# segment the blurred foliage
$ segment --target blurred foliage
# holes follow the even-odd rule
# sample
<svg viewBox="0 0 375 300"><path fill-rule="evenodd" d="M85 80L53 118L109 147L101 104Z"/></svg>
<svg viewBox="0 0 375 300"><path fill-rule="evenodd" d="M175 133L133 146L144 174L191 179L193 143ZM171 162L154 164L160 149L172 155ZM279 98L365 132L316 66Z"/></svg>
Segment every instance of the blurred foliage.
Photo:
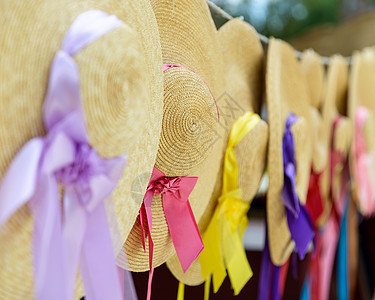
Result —
<svg viewBox="0 0 375 300"><path fill-rule="evenodd" d="M273 36L284 39L290 38L304 30L318 24L327 23L335 24L339 21L343 14L343 5L353 5L347 0L214 0L215 3L233 16L241 16L247 21L255 27L257 31L267 36ZM370 1L375 5L375 0ZM348 0L351 1L358 1L356 0Z"/></svg>

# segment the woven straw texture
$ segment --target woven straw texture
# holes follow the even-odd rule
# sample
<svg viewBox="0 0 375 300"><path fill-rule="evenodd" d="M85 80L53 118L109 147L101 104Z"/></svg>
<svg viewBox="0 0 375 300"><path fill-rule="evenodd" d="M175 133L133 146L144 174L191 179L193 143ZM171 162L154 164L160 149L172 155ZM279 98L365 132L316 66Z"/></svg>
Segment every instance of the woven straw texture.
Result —
<svg viewBox="0 0 375 300"><path fill-rule="evenodd" d="M233 115L226 114L226 118L227 130L225 134L222 151L224 155L227 146L230 130L233 124L244 112L249 111L254 112L256 107L260 107L259 103L261 98L263 70L263 50L254 29L250 25L239 19L233 19L222 26L218 32L220 47L223 54L224 62L226 69L226 79L227 93L235 102L240 107L233 111ZM268 136L268 128L266 123L261 120L256 126L235 148L235 152L238 164L238 168L239 187L243 189L244 200L249 201L253 198L258 189L261 178L264 172L266 159ZM184 274L178 260L176 255L166 262L169 269L178 280L188 285L200 285L204 280L201 275L199 258L192 264L188 271ZM199 224L200 231L204 232L216 207L222 188L223 163L222 161L217 179L214 192ZM230 104L234 107L234 103Z"/></svg>
<svg viewBox="0 0 375 300"><path fill-rule="evenodd" d="M55 0L53 1L2 1L0 7L2 14L0 45L1 49L0 76L2 84L0 88L0 102L2 106L0 118L1 128L7 128L0 132L0 140L3 146L0 155L0 175L2 176L14 156L29 139L45 134L42 119L42 106L45 95L51 63L56 52L60 49L62 40L70 25L79 14L89 9L100 9L113 14L116 10L116 1L84 1L76 2ZM144 67L143 52L136 33L127 24L107 34L83 50L74 57L79 66L84 108L90 142L103 157L111 157L119 155L129 150L138 137L138 132L145 130L144 120L145 116L143 108L148 101L143 82L149 81L149 75L139 67ZM14 215L0 231L0 299L29 299L33 293L31 237L33 222L28 207L24 206Z"/></svg>
<svg viewBox="0 0 375 300"><path fill-rule="evenodd" d="M281 198L283 183L282 140L285 127L285 121L289 113L292 112L299 117L298 121L291 127L295 138L295 146L297 166L297 172L296 176L297 186L297 192L300 202L304 203L306 199L307 190L311 164L311 144L309 98L308 89L302 69L295 56L293 48L286 43L272 38L269 45L267 61L266 82L266 99L268 112L269 126L269 132L268 163L269 185L267 195L267 218L270 253L273 263L277 265L282 265L289 257L294 247L294 243L291 238L287 223L284 205Z"/></svg>
<svg viewBox="0 0 375 300"><path fill-rule="evenodd" d="M323 111L327 128L327 142L329 149L331 146L331 139L334 119L340 115L343 117L343 118L337 127L335 137L333 144L334 149L341 150L346 156L349 152L352 136L352 124L348 117L344 117L347 115L347 102L348 80L348 66L344 58L338 55L332 57L327 73L326 93L324 99L325 104ZM328 160L328 166L323 173L321 181L321 189L323 200L323 214L318 220L318 225L320 226L324 225L329 216L332 205L329 195L330 185L330 163ZM341 172L338 172L334 177L332 187L333 194L337 199L341 182Z"/></svg>
<svg viewBox="0 0 375 300"><path fill-rule="evenodd" d="M145 124L145 129L141 131L138 139L131 150L128 154L128 162L124 171L124 175L120 181L113 195L121 233L121 243L125 243L127 237L138 215L143 199L155 162L161 133L163 113L163 80L161 48L158 27L152 8L148 0L124 0L120 1L116 1L117 6L114 12L126 22L132 29L138 33L144 55L143 58L144 64L137 66L138 71L149 75L149 80L143 82L143 89L147 94L147 103L142 107L147 117L143 120ZM118 253L117 260L118 265L124 268L128 267L125 249L124 246L122 251Z"/></svg>
<svg viewBox="0 0 375 300"><path fill-rule="evenodd" d="M167 176L198 176L199 180L189 198L193 213L198 222L207 204L214 185L222 155L220 151L222 142L215 104L207 86L209 87L215 98L219 99L225 88L222 76L222 63L221 54L218 48L216 29L205 1L201 0L188 1L184 0L164 1L150 1L157 21L160 37L164 64L180 65L186 68L172 68L164 71L164 108L162 132L155 166ZM154 197L152 204L152 216L153 220L152 237L155 244L153 262L154 267L161 265L175 252L170 236L163 209L160 195ZM133 271L149 271L149 252L145 253L142 247L140 222L138 218L126 241L125 246L129 262L129 269Z"/></svg>
<svg viewBox="0 0 375 300"><path fill-rule="evenodd" d="M352 128L354 128L355 116L356 111L359 106L363 106L367 108L369 112L369 114L363 129L364 136L366 143L368 153L374 153L375 149L375 139L374 135L375 129L375 105L374 101L375 97L375 77L371 74L375 68L375 51L369 47L359 52L356 52L353 56L353 62L349 81L348 104L348 109L349 117L352 122ZM354 177L353 184L353 191L352 195L358 209L364 209L359 204L357 183ZM355 154L352 149L350 157L351 176L355 176L354 168L355 160ZM357 133L353 130L353 136Z"/></svg>
<svg viewBox="0 0 375 300"><path fill-rule="evenodd" d="M327 140L327 128L323 125L328 125L324 121L324 117L322 113L322 107L325 103L323 103L325 76L323 63L321 63L320 56L312 50L308 50L303 53L301 61L301 66L302 70L305 75L309 90L310 102L310 111L312 142L313 150L312 157L312 164L313 170L317 173L322 172L327 166L329 150Z"/></svg>

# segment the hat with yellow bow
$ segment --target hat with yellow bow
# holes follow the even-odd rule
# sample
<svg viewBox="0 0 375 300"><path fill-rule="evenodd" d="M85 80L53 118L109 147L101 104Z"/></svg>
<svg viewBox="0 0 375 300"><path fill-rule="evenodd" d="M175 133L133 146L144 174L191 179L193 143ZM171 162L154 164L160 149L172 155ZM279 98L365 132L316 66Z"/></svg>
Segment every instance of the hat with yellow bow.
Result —
<svg viewBox="0 0 375 300"><path fill-rule="evenodd" d="M295 246L301 256L303 256L313 235L311 228L302 236L298 233L300 221L308 228L311 224L304 208L310 173L312 148L311 143L310 111L309 106L310 101L307 84L301 67L295 55L293 48L285 42L271 38L268 50L266 78L266 98L268 114L269 128L268 167L269 184L267 194L267 222L270 256L272 262L276 265L282 265L289 257Z"/></svg>
<svg viewBox="0 0 375 300"><path fill-rule="evenodd" d="M348 108L349 116L352 122L353 130L353 140L350 157L350 166L353 179L353 198L356 203L359 210L363 215L368 216L372 215L375 211L375 195L374 191L375 183L375 142L374 138L375 122L374 118L375 108L374 102L375 92L375 76L372 74L375 67L375 51L371 48L367 48L359 52L356 52L353 56L351 72L349 82Z"/></svg>
<svg viewBox="0 0 375 300"><path fill-rule="evenodd" d="M157 83L150 83L153 79L146 70L158 64L157 54L149 61L145 61L145 54L137 33L121 21L126 19L116 1L83 1L77 2L55 0L30 2L21 1L1 2L4 22L0 42L2 49L0 76L2 84L0 92L3 109L0 117L1 127L0 139L2 143L0 170L3 178L0 190L1 198L0 260L2 267L0 273L0 298L13 299L26 299L35 293L36 298L70 299L76 276L77 249L88 244L97 247L94 240L105 235L100 246L101 254L105 252L110 256L121 247L121 238L116 233L116 217L121 217L125 209L115 211L110 201L106 204L110 218L106 219L104 200L124 177L129 166L133 163L130 159L135 148L147 146L152 141L146 141L136 146L143 130L158 136L161 128L147 121L147 113L155 114L156 120L161 118L162 97L150 101L150 90L146 87L157 87ZM90 279L86 272L101 263L102 259L92 260L86 247L80 259L81 273L84 285L101 274L95 271ZM73 276L62 277L68 282L53 280L61 276L61 266ZM136 163L141 169L153 167L147 157L142 163ZM113 250L108 228L100 225L109 222L115 249ZM118 295L114 283L113 292L106 290L112 299L117 299ZM128 164L123 173L124 160L122 155L128 152ZM103 292L104 281L94 288ZM117 274L113 260L113 265L103 266L110 269ZM150 137L154 144L158 142L158 138ZM21 204L8 210L10 201L12 205ZM95 231L95 226L100 226L100 231ZM131 210L125 214L130 218ZM13 178L17 179L15 189ZM61 260L55 258L61 253ZM118 13L118 17L109 14ZM134 211L134 220L138 211Z"/></svg>
<svg viewBox="0 0 375 300"><path fill-rule="evenodd" d="M324 98L325 104L323 108L328 136L327 141L330 151L328 165L322 176L323 213L317 222L319 226L324 225L330 214L332 205L331 199L338 199L341 192L343 168L350 148L352 137L352 126L351 122L347 116L347 103L348 81L348 64L342 56L336 55L331 57L326 78L326 90ZM341 157L340 162L338 161L338 157Z"/></svg>
<svg viewBox="0 0 375 300"><path fill-rule="evenodd" d="M150 270L162 264L176 252L181 263L186 269L204 247L196 223L203 213L204 205L213 189L221 155L220 149L221 141L219 125L219 114L220 104L216 103L224 88L221 53L218 49L216 30L205 0L177 0L173 1L163 0L161 1L150 1L157 22L161 43L164 69L164 107L161 137L154 168L146 189L139 191L144 200L139 217L134 224L125 244L130 270L138 272Z"/></svg>
<svg viewBox="0 0 375 300"><path fill-rule="evenodd" d="M226 79L227 93L237 105L232 118L227 118L229 130L225 137L225 144L221 150L226 153L219 172L220 177L216 183L216 188L199 224L205 248L199 257L185 274L178 264L176 257L172 257L167 263L170 270L176 278L186 285L199 285L205 281L209 288L212 273L215 293L219 288L228 272L235 294L239 292L252 275L251 269L242 244L242 236L247 223L247 212L250 207L251 201L257 192L265 167L268 136L267 124L254 112L260 105L262 87L263 63L263 50L255 30L247 23L239 19L234 19L229 21L220 28L218 32L220 48L223 54L226 68Z"/></svg>

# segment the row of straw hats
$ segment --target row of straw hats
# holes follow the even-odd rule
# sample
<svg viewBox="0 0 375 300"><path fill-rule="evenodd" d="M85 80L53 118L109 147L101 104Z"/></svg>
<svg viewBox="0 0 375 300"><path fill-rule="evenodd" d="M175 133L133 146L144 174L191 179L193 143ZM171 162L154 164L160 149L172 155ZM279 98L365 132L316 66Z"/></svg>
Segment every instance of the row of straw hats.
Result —
<svg viewBox="0 0 375 300"><path fill-rule="evenodd" d="M294 248L294 243L291 239L281 198L283 184L282 139L285 121L290 111L301 117L292 128L296 142L297 176L297 191L301 204L305 203L311 166L318 172L323 172L323 192L328 193L328 156L333 119L339 114L348 116L341 125L335 146L348 153L350 148L353 112L358 105L364 105L373 111L370 94L362 91L374 85L369 80L352 79L349 99L351 104L347 105L348 67L344 59L335 55L326 73L318 55L311 51L305 52L301 61L297 60L291 47L283 41L271 39L266 57L253 27L238 19L231 20L217 31L205 0L137 0L29 1L0 1L0 9L3 15L0 39L0 102L2 106L0 113L0 176L4 174L10 162L23 145L32 138L46 133L42 122L42 106L46 91L50 65L65 33L75 18L88 9L99 9L118 16L125 24L101 38L75 56L80 72L85 115L90 143L104 157L111 158L127 151L128 162L113 194L113 206L109 205L107 212L111 226L120 228L120 236L113 236L118 266L137 272L149 270L149 255L143 251L139 213L149 180L154 166L168 177L185 176L198 176L198 181L188 200L201 232L205 232L221 191L224 155L230 130L234 122L247 111L260 113L264 88L269 122L261 121L234 149L238 161L239 185L243 191L244 200L250 202L256 193L266 166L269 174L269 186L267 194L267 217L271 258L277 266L285 262ZM32 245L33 218L28 207L24 205L0 230L0 299L24 299L30 296L33 288ZM187 272L183 272L172 243L163 209L161 195L156 195L152 203L153 228L151 234L155 244L153 265L156 267L166 262L172 273L185 284L196 285L203 282L198 258ZM373 52L369 50L367 54L357 53L352 71L365 78L375 60ZM180 65L185 68L171 68L163 72L163 64ZM330 204L328 200L324 206L328 216Z"/></svg>

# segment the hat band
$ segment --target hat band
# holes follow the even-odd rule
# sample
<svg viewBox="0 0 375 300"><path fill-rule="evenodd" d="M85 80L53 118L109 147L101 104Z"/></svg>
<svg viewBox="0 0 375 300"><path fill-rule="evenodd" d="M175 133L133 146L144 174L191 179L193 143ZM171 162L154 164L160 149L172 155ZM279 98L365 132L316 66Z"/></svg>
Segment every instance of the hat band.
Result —
<svg viewBox="0 0 375 300"><path fill-rule="evenodd" d="M149 257L150 271L148 284L147 299L151 299L151 291L152 279L154 270L152 265L154 244L151 236L152 228L152 213L151 206L154 195L162 194L162 199L163 207L171 237L183 270L185 273L190 266L204 248L197 224L188 199L189 196L196 184L198 177L167 177L160 171L154 167L150 180L140 211L140 219L142 230L142 237L143 247L145 251L145 239L147 234L149 238ZM147 219L147 233L145 228L144 219Z"/></svg>
<svg viewBox="0 0 375 300"><path fill-rule="evenodd" d="M163 64L163 72L171 68L183 68L188 70L192 72L202 79L202 80L207 87L211 95L215 105L217 112L218 122L220 119L219 108L218 108L216 100L210 88L206 82L199 74L188 68L183 66L179 65Z"/></svg>
<svg viewBox="0 0 375 300"><path fill-rule="evenodd" d="M254 113L247 112L236 121L232 127L230 134L227 148L225 153L223 175L223 185L221 197L206 231L202 235L205 248L199 257L203 279L206 280L206 284L210 284L208 278L212 275L213 279L214 293L218 291L227 274L228 273L235 295L239 294L243 287L252 276L253 273L246 256L241 237L248 223L246 214L250 207L250 203L244 202L242 196L242 191L238 185L238 165L235 153L234 148L260 121L260 116Z"/></svg>
<svg viewBox="0 0 375 300"><path fill-rule="evenodd" d="M90 145L87 134L81 98L79 70L72 56L92 42L112 30L121 26L122 22L115 16L96 10L81 13L72 24L63 41L61 50L55 55L50 72L47 93L43 108L43 120L47 132L46 136L33 138L19 152L10 165L3 179L0 190L0 227L22 206L28 203L34 217L33 244L33 255L35 283L35 299L73 299L78 265L79 265L87 299L122 299L122 295L106 213L104 199L111 194L122 173L126 160L121 156L110 159L102 158ZM59 185L64 187L63 206L60 200Z"/></svg>

